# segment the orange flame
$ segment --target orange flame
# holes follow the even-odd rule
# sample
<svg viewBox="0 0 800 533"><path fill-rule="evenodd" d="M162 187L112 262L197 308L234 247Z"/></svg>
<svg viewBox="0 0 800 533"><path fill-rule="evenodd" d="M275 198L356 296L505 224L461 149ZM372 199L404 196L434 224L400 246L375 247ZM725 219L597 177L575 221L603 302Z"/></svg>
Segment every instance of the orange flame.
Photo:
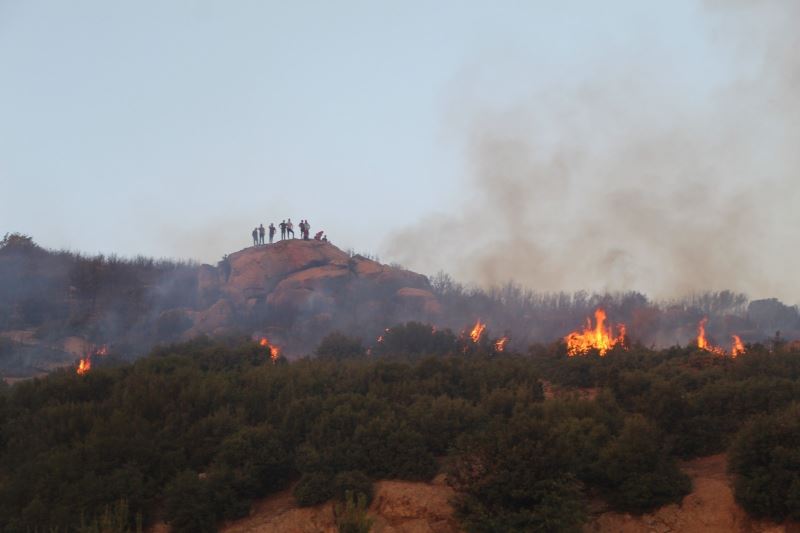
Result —
<svg viewBox="0 0 800 533"><path fill-rule="evenodd" d="M494 347L497 352L504 352L508 339L507 337L503 337L499 339L494 343Z"/></svg>
<svg viewBox="0 0 800 533"><path fill-rule="evenodd" d="M280 350L277 346L270 344L266 337L262 337L259 342L259 346L265 347L269 349L270 358L274 364L277 361L280 355Z"/></svg>
<svg viewBox="0 0 800 533"><path fill-rule="evenodd" d="M734 358L741 354L744 354L746 350L743 343L741 339L738 335L732 335L733 343L731 353L731 357Z"/></svg>
<svg viewBox="0 0 800 533"><path fill-rule="evenodd" d="M711 344L706 337L705 328L708 318L704 317L698 325L697 344L698 348L700 349L717 355L724 356L725 352L723 348Z"/></svg>
<svg viewBox="0 0 800 533"><path fill-rule="evenodd" d="M79 375L83 375L89 372L91 368L91 360L89 356L85 358L81 358L78 366L75 372Z"/></svg>
<svg viewBox="0 0 800 533"><path fill-rule="evenodd" d="M597 350L602 357L612 348L617 345L624 345L625 331L625 327L623 323L618 326L618 335L614 338L611 326L605 327L605 323L607 316L603 309L599 308L594 312L596 324L593 329L590 318L587 318L586 326L583 331L573 331L564 338L567 344L567 355L572 356L587 353L593 349Z"/></svg>
<svg viewBox="0 0 800 533"><path fill-rule="evenodd" d="M473 342L474 343L478 343L480 339L486 328L485 324L481 323L480 319L478 319L475 325L472 329L469 335Z"/></svg>

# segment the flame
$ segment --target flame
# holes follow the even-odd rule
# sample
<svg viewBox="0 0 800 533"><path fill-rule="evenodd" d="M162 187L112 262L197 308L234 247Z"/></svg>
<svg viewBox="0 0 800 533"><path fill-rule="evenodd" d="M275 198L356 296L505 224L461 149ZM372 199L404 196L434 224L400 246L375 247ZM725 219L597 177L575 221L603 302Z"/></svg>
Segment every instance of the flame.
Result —
<svg viewBox="0 0 800 533"><path fill-rule="evenodd" d="M478 319L475 325L470 332L469 335L473 342L474 343L478 343L483 333L486 328L485 324L481 323L480 319Z"/></svg>
<svg viewBox="0 0 800 533"><path fill-rule="evenodd" d="M103 344L99 348L93 347L92 350L87 353L86 357L80 359L76 372L79 375L83 375L89 372L91 368L91 358L94 356L104 356L108 355L108 345Z"/></svg>
<svg viewBox="0 0 800 533"><path fill-rule="evenodd" d="M508 339L507 337L503 337L499 339L494 343L494 347L497 352L504 352Z"/></svg>
<svg viewBox="0 0 800 533"><path fill-rule="evenodd" d="M572 356L588 353L591 349L596 349L602 357L612 348L617 345L624 345L625 329L624 323L618 326L618 335L614 338L611 326L605 328L605 323L607 316L603 309L599 308L594 312L596 324L593 329L590 318L587 318L586 326L583 331L573 331L564 338L567 344L567 355Z"/></svg>
<svg viewBox="0 0 800 533"><path fill-rule="evenodd" d="M83 375L87 373L91 368L91 360L88 356L85 358L81 358L78 366L75 372L79 375Z"/></svg>
<svg viewBox="0 0 800 533"><path fill-rule="evenodd" d="M266 337L262 337L259 342L259 345L262 347L268 348L270 357L270 358L274 364L277 361L280 355L280 348L274 345L269 343L268 339Z"/></svg>
<svg viewBox="0 0 800 533"><path fill-rule="evenodd" d="M733 342L731 352L731 357L734 358L741 354L744 354L746 350L743 343L741 339L738 335L733 335L732 338Z"/></svg>
<svg viewBox="0 0 800 533"><path fill-rule="evenodd" d="M704 317L698 325L697 344L698 348L700 349L717 355L724 356L725 352L723 348L711 344L706 337L705 328L708 318Z"/></svg>

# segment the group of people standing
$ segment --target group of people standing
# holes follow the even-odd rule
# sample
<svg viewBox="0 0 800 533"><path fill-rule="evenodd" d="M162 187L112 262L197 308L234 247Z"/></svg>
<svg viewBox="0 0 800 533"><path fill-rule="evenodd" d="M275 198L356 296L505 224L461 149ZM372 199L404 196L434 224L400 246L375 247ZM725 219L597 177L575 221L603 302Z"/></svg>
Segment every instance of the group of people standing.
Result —
<svg viewBox="0 0 800 533"><path fill-rule="evenodd" d="M272 223L266 228L262 224L252 230L253 246L265 245L265 237L268 230L269 236L269 244L273 243L276 231L276 226ZM290 234L292 239L295 239L294 225L290 218L282 221L279 225L281 233L281 240L287 239ZM302 240L309 240L310 236L310 223L306 220L302 220L298 225L300 230ZM320 230L313 239L318 240L327 241L327 237Z"/></svg>

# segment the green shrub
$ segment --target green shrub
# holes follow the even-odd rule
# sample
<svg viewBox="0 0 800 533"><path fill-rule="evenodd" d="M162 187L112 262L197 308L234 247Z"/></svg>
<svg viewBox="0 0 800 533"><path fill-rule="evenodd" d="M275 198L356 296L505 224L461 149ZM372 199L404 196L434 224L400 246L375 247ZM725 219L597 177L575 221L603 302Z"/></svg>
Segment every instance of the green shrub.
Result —
<svg viewBox="0 0 800 533"><path fill-rule="evenodd" d="M321 341L314 354L319 358L338 360L364 356L366 352L361 340L357 338L347 336L337 331L329 334Z"/></svg>
<svg viewBox="0 0 800 533"><path fill-rule="evenodd" d="M333 479L331 475L322 472L306 473L301 478L294 489L293 494L298 504L302 507L317 505L325 502L329 500L333 497Z"/></svg>
<svg viewBox="0 0 800 533"><path fill-rule="evenodd" d="M688 477L678 469L676 462L664 449L663 437L656 427L639 414L627 418L621 433L603 451L600 458L610 490L608 498L611 504L619 510L639 513L649 511L667 503L678 502L691 490L691 483Z"/></svg>
<svg viewBox="0 0 800 533"><path fill-rule="evenodd" d="M217 518L213 509L213 498L208 482L193 471L184 471L174 478L172 482L166 487L164 496L165 516L172 531L176 533L191 532L203 533L216 531L215 525Z"/></svg>
<svg viewBox="0 0 800 533"><path fill-rule="evenodd" d="M365 498L367 507L372 502L373 496L373 483L363 472L357 471L341 472L335 476L333 483L333 494L340 502L345 502L348 494L351 494L358 499L362 494Z"/></svg>
<svg viewBox="0 0 800 533"><path fill-rule="evenodd" d="M788 408L777 413L756 418L743 428L736 437L729 454L729 469L735 476L735 498L748 512L757 517L767 517L779 522L785 520L800 520L800 404L794 404Z"/></svg>
<svg viewBox="0 0 800 533"><path fill-rule="evenodd" d="M336 518L336 522L339 533L369 533L372 527L373 520L367 516L367 510L368 504L366 496L361 492L355 497L353 492L347 491L343 502L337 504L335 508Z"/></svg>

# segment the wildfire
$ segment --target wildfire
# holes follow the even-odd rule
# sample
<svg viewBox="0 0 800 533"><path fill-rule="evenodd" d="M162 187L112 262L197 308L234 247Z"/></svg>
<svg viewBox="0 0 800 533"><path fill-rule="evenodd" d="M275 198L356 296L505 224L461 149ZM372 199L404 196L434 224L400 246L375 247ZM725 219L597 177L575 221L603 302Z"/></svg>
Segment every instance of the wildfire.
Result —
<svg viewBox="0 0 800 533"><path fill-rule="evenodd" d="M745 353L745 348L743 343L738 335L733 335L733 345L731 351L731 358L735 358L739 355Z"/></svg>
<svg viewBox="0 0 800 533"><path fill-rule="evenodd" d="M266 337L262 337L259 342L259 345L263 347L268 348L270 357L270 358L274 364L277 361L280 355L280 350L277 346L270 344Z"/></svg>
<svg viewBox="0 0 800 533"><path fill-rule="evenodd" d="M89 372L91 368L91 358L94 356L104 356L108 355L108 346L104 344L98 348L94 347L92 349L85 357L80 359L79 363L76 369L76 373L79 375L83 375Z"/></svg>
<svg viewBox="0 0 800 533"><path fill-rule="evenodd" d="M703 318L698 325L697 344L698 348L705 351L719 355L725 355L724 349L713 345L709 342L706 336L705 329L706 324L708 320L707 318Z"/></svg>
<svg viewBox="0 0 800 533"><path fill-rule="evenodd" d="M79 375L83 375L87 373L91 368L91 360L88 356L85 358L81 358L78 366L75 372Z"/></svg>
<svg viewBox="0 0 800 533"><path fill-rule="evenodd" d="M719 346L715 346L708 341L705 331L705 327L708 320L707 317L702 319L698 325L697 345L699 349L721 356L727 355L725 349ZM732 335L732 344L730 352L731 357L734 358L746 352L742 339L737 335Z"/></svg>
<svg viewBox="0 0 800 533"><path fill-rule="evenodd" d="M605 327L607 316L603 309L599 308L594 312L596 325L592 328L591 318L587 318L586 327L581 331L573 331L564 338L567 344L567 355L572 356L588 353L591 349L596 349L602 357L612 348L617 345L624 345L625 329L624 323L618 326L618 334L615 338L611 326Z"/></svg>
<svg viewBox="0 0 800 533"><path fill-rule="evenodd" d="M508 341L508 337L503 337L499 339L494 343L494 347L497 352L504 352L505 348L506 345Z"/></svg>
<svg viewBox="0 0 800 533"><path fill-rule="evenodd" d="M480 339L486 328L485 324L481 323L480 319L478 319L475 325L470 332L469 335L473 342L474 343L478 343Z"/></svg>

